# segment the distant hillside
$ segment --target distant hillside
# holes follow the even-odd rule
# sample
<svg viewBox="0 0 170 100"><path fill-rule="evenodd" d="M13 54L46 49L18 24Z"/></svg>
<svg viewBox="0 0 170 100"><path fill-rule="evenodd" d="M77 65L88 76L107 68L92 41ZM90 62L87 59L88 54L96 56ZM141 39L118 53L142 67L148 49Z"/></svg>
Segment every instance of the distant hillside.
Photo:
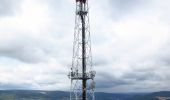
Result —
<svg viewBox="0 0 170 100"><path fill-rule="evenodd" d="M148 95L150 96L155 96L166 97L170 97L170 91L163 91L159 92L155 92Z"/></svg>
<svg viewBox="0 0 170 100"><path fill-rule="evenodd" d="M0 100L69 100L69 92L55 91L46 91L30 90L1 90L0 93ZM141 93L135 94L134 93L124 94L118 93L120 94L112 93L105 93L99 92L95 93L95 100L162 100L159 98L163 98L170 97L170 92L166 91L162 91L164 92L145 93ZM170 99L166 99L169 100L170 100Z"/></svg>
<svg viewBox="0 0 170 100"><path fill-rule="evenodd" d="M132 94L120 94L122 93L117 94L113 93L115 94L111 93L107 93L97 92L99 93L95 93L95 99L98 100L127 100L125 99L132 96Z"/></svg>
<svg viewBox="0 0 170 100"><path fill-rule="evenodd" d="M170 96L170 91L162 91L160 92L155 92L146 94L142 96L136 95L135 95L132 97L125 100L170 100L169 98Z"/></svg>
<svg viewBox="0 0 170 100"><path fill-rule="evenodd" d="M6 91L0 91L0 100L68 100L69 94L69 92L55 91L43 91L27 90L13 90L9 91L5 90Z"/></svg>

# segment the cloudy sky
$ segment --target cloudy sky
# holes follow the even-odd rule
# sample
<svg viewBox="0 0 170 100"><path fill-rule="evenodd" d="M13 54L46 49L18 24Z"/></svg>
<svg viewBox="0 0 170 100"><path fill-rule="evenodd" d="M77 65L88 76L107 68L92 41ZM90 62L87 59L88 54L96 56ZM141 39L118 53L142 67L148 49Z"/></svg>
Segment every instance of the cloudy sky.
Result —
<svg viewBox="0 0 170 100"><path fill-rule="evenodd" d="M109 92L146 92L166 90L170 90L169 83L170 85L170 15L170 0L93 0L89 0L90 16L91 29L92 49L94 68L97 72L96 79L96 91ZM56 90L69 90L70 82L67 76L71 65L73 41L75 9L75 0L0 0L0 89L23 89Z"/></svg>

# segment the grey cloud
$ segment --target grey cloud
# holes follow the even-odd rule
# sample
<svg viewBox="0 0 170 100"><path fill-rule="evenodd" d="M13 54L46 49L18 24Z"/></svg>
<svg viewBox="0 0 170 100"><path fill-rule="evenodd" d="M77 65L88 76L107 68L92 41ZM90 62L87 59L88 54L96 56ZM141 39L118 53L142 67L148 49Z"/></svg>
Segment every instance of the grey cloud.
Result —
<svg viewBox="0 0 170 100"><path fill-rule="evenodd" d="M14 0L16 1L12 0L0 0L0 16L8 16L15 15L16 11L18 10L20 6L21 0Z"/></svg>
<svg viewBox="0 0 170 100"><path fill-rule="evenodd" d="M120 78L113 76L106 72L107 73L97 73L96 82L96 87L100 89L103 88L110 88L119 86L131 84L129 83L132 83L125 80L122 78Z"/></svg>
<svg viewBox="0 0 170 100"><path fill-rule="evenodd" d="M170 56L169 51L170 53L170 47L169 49L170 42L169 44L170 41L167 42L169 43L167 43L159 49L158 53L159 51L159 53L155 55L155 58L154 58L157 63L160 67L167 66L169 67L170 65Z"/></svg>
<svg viewBox="0 0 170 100"><path fill-rule="evenodd" d="M131 72L124 73L124 76L123 74L122 79L124 79L135 82L137 81L140 82L138 81L152 80L160 80L160 77L153 72L155 71L150 69L147 69L143 70L134 70Z"/></svg>
<svg viewBox="0 0 170 100"><path fill-rule="evenodd" d="M45 0L39 0L39 3L43 4L47 6L48 6L50 11L48 12L52 15L50 16L54 16L56 17L57 15L58 19L62 18L63 19L64 17L64 20L61 21L65 22L65 21L68 23L64 24L60 24L62 25L66 25L71 22L74 22L74 13L75 9L74 5L70 2L61 0L58 1L54 0L47 0L49 1Z"/></svg>
<svg viewBox="0 0 170 100"><path fill-rule="evenodd" d="M96 80L96 86L97 90L99 87L100 89L103 88L111 88L119 86L126 85L130 84L130 83L125 81L121 79L117 79L112 77L113 78L107 78L107 80Z"/></svg>
<svg viewBox="0 0 170 100"><path fill-rule="evenodd" d="M119 19L126 16L127 15L131 14L137 11L140 11L142 7L143 8L149 7L149 5L151 2L151 0L109 0L109 6L111 7L110 14L114 19Z"/></svg>
<svg viewBox="0 0 170 100"><path fill-rule="evenodd" d="M32 85L30 82L30 84L28 83L0 83L0 89L3 90L17 90L15 89L20 90L25 90L28 89L26 90L31 89L36 89L37 87Z"/></svg>
<svg viewBox="0 0 170 100"><path fill-rule="evenodd" d="M97 70L96 80L97 84L97 89L102 89L102 88L107 90L108 87L108 89L111 88L122 87L127 88L131 87L132 90L132 88L136 88L136 89L143 86L144 85L149 88L150 87L151 89L152 85L151 84L155 82L155 83L159 83L161 81L169 80L169 78L165 76L164 76L165 74L167 75L169 74L165 72L166 68L165 70L160 68L160 65L156 65L156 64L155 61L153 61L155 64L151 65L148 64L144 66L140 63L136 64L130 68L129 69L132 69L128 71L128 70L126 72L122 73L122 75L118 77L114 76L114 74L112 74L108 66L103 72L98 72ZM164 74L164 75L163 75L160 73L164 72ZM144 90L146 88L140 88ZM112 71L112 73L113 73L116 71ZM131 91L130 88L129 91ZM117 71L119 71L118 69ZM149 67L146 67L147 66ZM97 69L98 71L98 68ZM167 69L168 71L168 68ZM166 87L166 84L165 85ZM147 89L146 90L147 92Z"/></svg>
<svg viewBox="0 0 170 100"><path fill-rule="evenodd" d="M135 6L136 6L142 3L143 2L149 1L147 0L110 0L109 3L110 1L113 6L114 7L118 9L119 10L128 10Z"/></svg>
<svg viewBox="0 0 170 100"><path fill-rule="evenodd" d="M36 40L29 37L21 36L16 37L18 38L13 38L14 40L3 41L2 39L3 44L2 42L0 45L0 56L10 57L14 59L16 59L23 62L34 63L43 62L41 61L46 61L46 58L48 58L47 51L49 50L47 50L49 45L48 44L47 49L43 48L43 47L47 45L39 45L44 43L42 42L37 40L36 42ZM5 47L4 45L5 43Z"/></svg>
<svg viewBox="0 0 170 100"><path fill-rule="evenodd" d="M93 57L93 63L94 67L97 67L102 66L102 67L107 65L108 63L109 65L109 62L103 58L99 57L95 57L94 59Z"/></svg>

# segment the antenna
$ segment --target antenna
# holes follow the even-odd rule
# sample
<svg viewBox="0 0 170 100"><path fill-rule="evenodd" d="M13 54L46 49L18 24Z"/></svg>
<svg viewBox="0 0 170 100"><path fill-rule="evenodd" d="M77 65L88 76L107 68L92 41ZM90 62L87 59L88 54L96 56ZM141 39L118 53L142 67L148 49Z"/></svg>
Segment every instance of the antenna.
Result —
<svg viewBox="0 0 170 100"><path fill-rule="evenodd" d="M70 100L95 100L94 95L95 82L94 79L96 73L97 72L93 71L92 64L91 43L90 34L90 29L88 9L88 0L76 0L76 13L74 35L73 50L73 54L71 71L68 76L71 80L71 81Z"/></svg>

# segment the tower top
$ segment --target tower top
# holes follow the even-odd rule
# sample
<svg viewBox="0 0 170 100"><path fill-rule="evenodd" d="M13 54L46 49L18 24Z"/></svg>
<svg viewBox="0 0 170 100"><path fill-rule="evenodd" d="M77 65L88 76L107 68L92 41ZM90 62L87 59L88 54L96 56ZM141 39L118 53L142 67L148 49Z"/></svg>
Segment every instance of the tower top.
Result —
<svg viewBox="0 0 170 100"><path fill-rule="evenodd" d="M76 2L79 2L86 3L87 0L76 0Z"/></svg>

